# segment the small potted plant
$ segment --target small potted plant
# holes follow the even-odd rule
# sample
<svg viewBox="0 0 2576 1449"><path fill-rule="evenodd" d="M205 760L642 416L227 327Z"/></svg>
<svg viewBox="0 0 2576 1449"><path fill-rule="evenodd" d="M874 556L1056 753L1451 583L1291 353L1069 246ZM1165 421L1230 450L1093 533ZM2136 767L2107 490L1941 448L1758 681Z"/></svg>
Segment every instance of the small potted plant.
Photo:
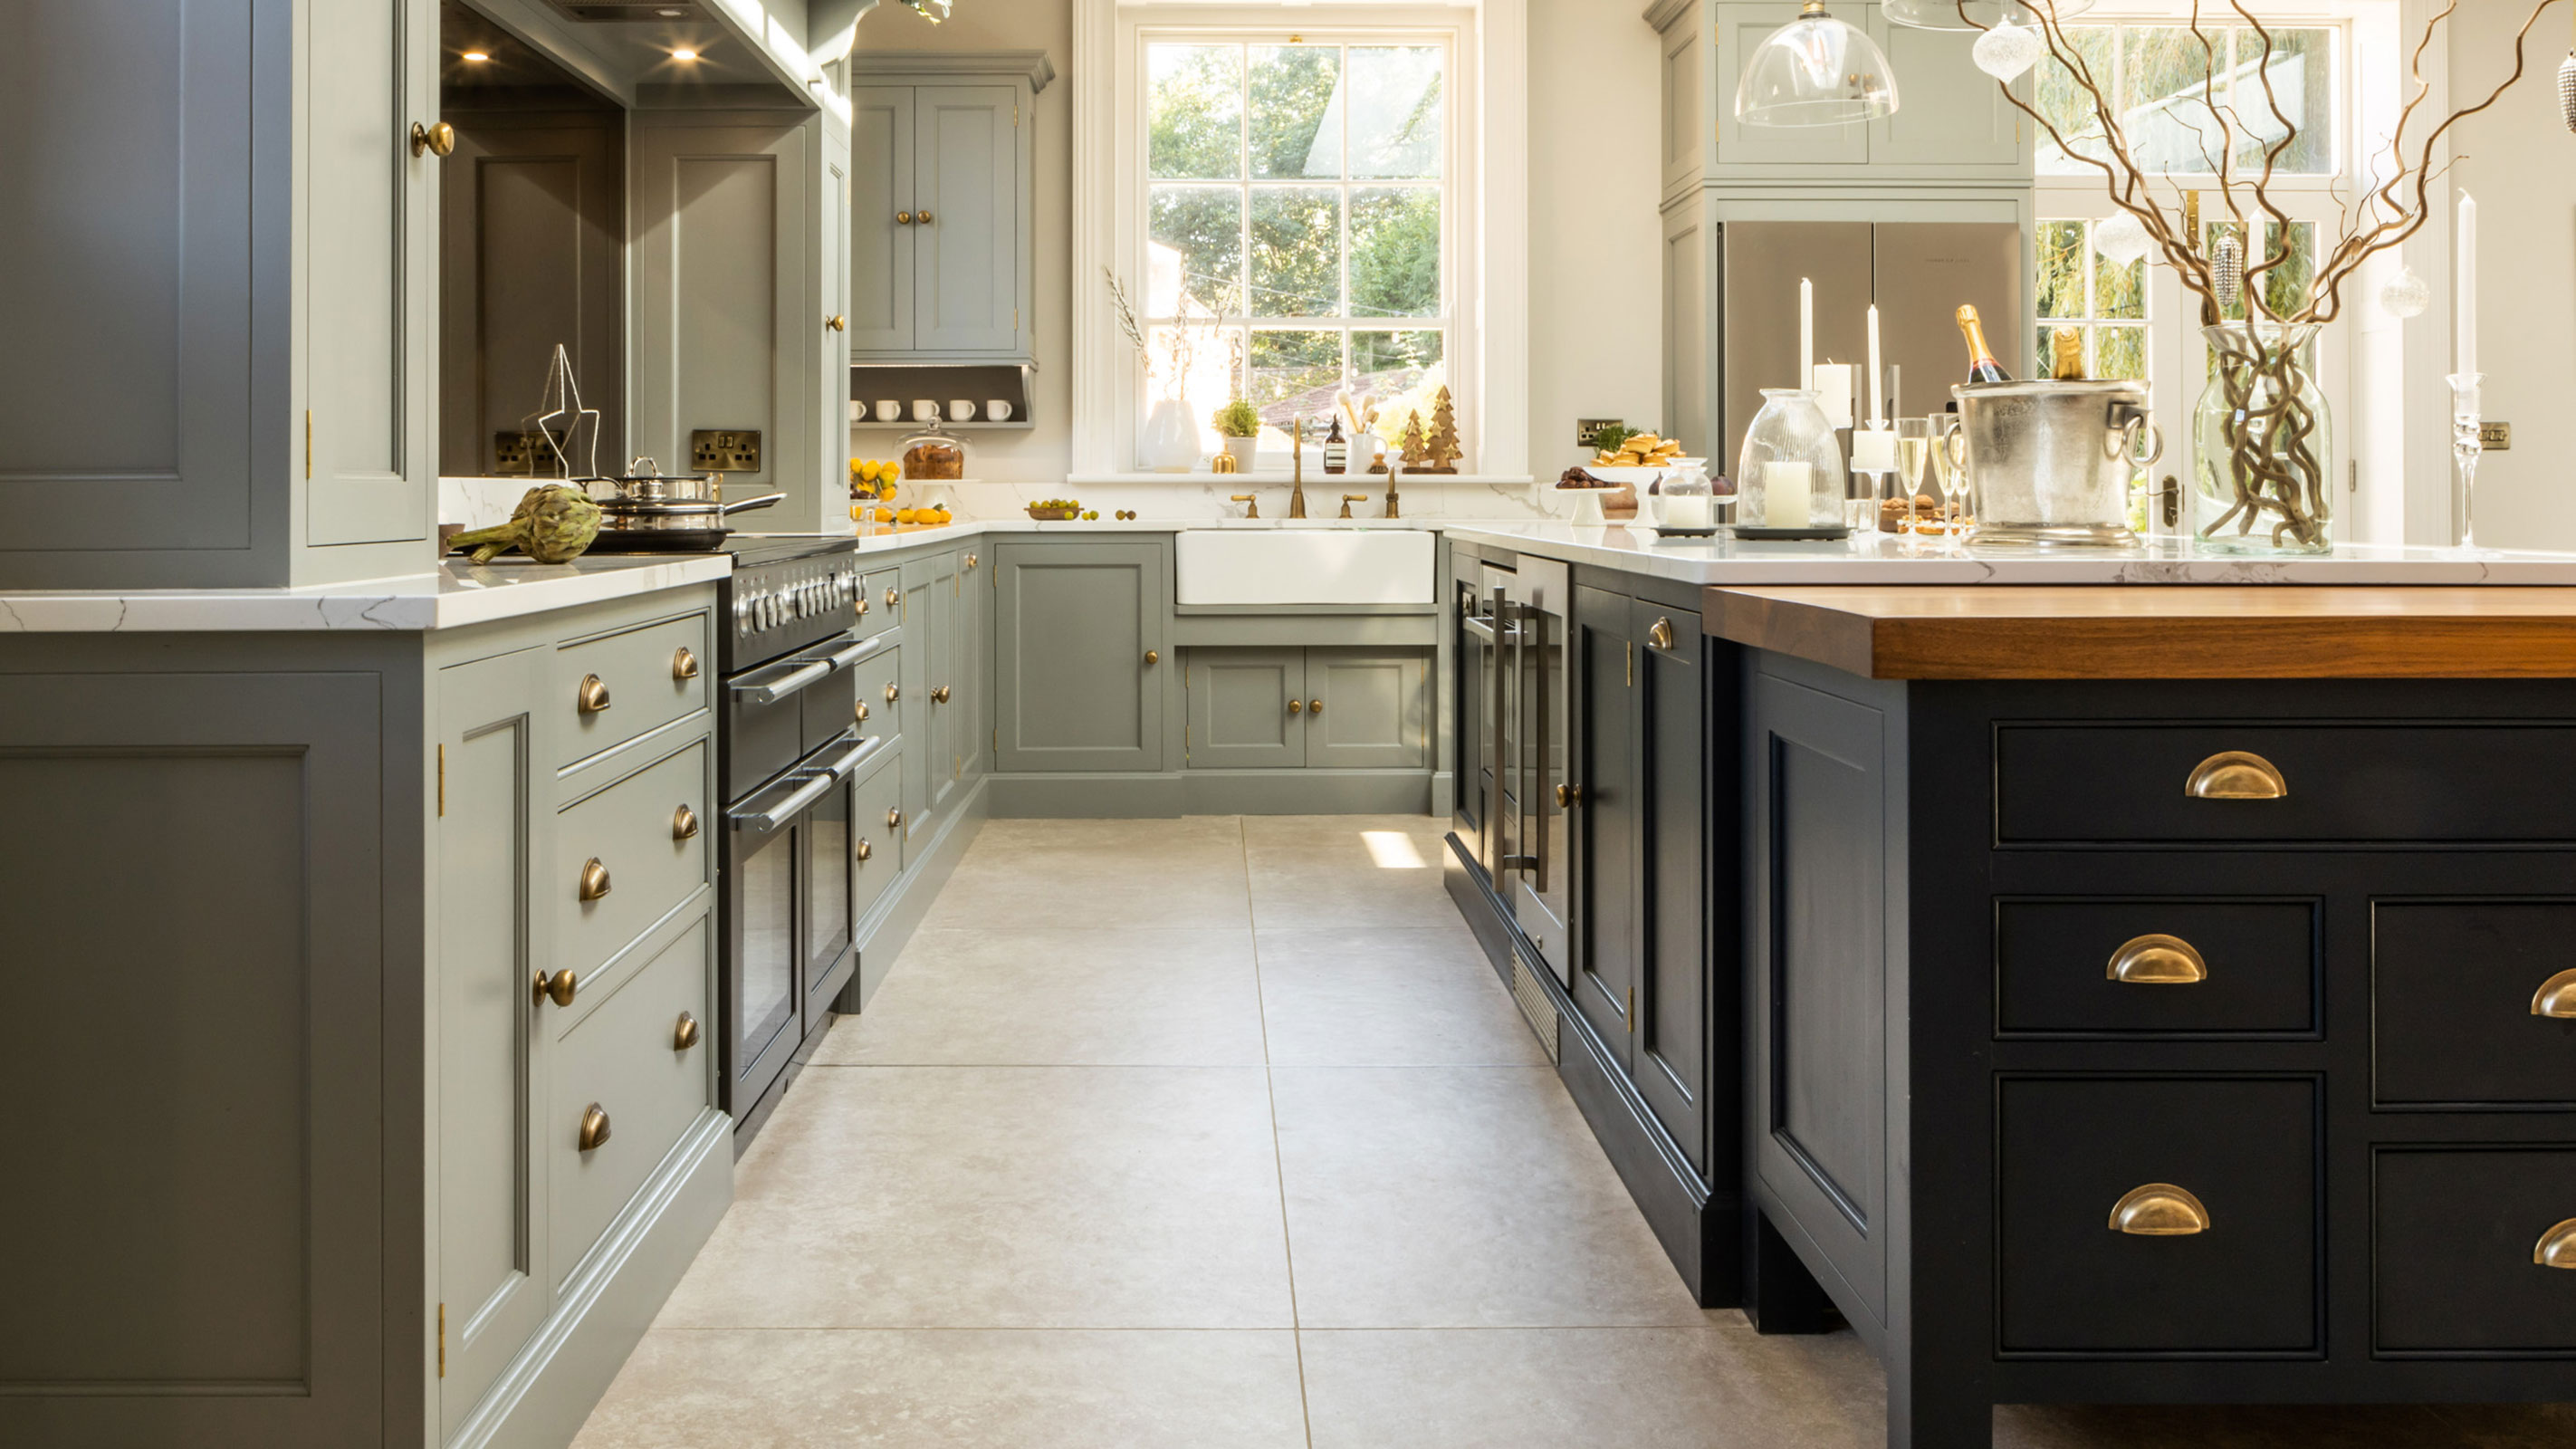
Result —
<svg viewBox="0 0 2576 1449"><path fill-rule="evenodd" d="M1214 427L1224 437L1224 452L1234 459L1239 471L1251 472L1255 461L1261 420L1256 410L1247 400L1237 397L1217 411L1213 419Z"/></svg>

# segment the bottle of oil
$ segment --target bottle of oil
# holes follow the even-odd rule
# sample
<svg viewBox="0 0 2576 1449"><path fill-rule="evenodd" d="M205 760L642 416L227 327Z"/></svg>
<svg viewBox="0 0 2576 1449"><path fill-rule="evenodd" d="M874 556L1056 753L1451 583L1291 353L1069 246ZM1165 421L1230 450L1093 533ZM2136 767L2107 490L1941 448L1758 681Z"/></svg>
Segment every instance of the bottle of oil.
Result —
<svg viewBox="0 0 2576 1449"><path fill-rule="evenodd" d="M1332 421L1324 442L1323 457L1324 472L1329 475L1341 475L1347 471L1348 444L1344 437L1340 418L1336 416Z"/></svg>
<svg viewBox="0 0 2576 1449"><path fill-rule="evenodd" d="M1970 355L1970 363L1967 381L1970 385L2009 382L2012 376L1999 365L1986 341L1977 309L1972 305L1963 305L1958 308L1956 316Z"/></svg>

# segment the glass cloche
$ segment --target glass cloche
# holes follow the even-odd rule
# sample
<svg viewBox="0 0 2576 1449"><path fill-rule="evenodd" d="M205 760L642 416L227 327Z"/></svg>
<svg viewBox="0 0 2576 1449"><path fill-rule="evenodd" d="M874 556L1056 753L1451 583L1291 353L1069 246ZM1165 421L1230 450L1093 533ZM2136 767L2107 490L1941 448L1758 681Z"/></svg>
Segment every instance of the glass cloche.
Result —
<svg viewBox="0 0 2576 1449"><path fill-rule="evenodd" d="M1837 529L1844 527L1844 457L1832 423L1820 406L1816 391L1797 389L1762 389L1764 404L1748 428L1735 477L1739 496L1734 522L1738 531Z"/></svg>

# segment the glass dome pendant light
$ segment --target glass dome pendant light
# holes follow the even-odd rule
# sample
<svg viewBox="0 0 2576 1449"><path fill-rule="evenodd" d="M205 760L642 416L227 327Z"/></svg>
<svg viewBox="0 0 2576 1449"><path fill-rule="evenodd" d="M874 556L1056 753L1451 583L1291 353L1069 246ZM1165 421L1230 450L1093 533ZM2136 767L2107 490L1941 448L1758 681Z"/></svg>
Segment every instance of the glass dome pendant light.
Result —
<svg viewBox="0 0 2576 1449"><path fill-rule="evenodd" d="M1889 22L1919 29L1953 31L1987 30L2006 22L2030 28L2039 25L2041 9L2061 22L2091 10L2097 0L1965 0L1964 6L1960 0L1882 0L1882 13Z"/></svg>
<svg viewBox="0 0 2576 1449"><path fill-rule="evenodd" d="M1884 54L1865 32L1829 15L1822 0L1807 0L1798 18L1761 40L1747 61L1735 98L1735 115L1743 124L1779 127L1825 126L1880 119L1898 110L1897 84Z"/></svg>

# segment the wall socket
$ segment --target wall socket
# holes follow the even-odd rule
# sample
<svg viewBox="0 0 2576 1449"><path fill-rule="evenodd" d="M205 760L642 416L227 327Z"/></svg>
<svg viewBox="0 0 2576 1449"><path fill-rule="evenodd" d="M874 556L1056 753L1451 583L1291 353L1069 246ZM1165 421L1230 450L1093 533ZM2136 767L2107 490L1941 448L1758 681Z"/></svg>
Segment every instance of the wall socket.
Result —
<svg viewBox="0 0 2576 1449"><path fill-rule="evenodd" d="M569 434L553 434L554 447L548 444L548 431L533 430L519 431L497 431L493 436L493 475L500 477L534 477L541 473L549 477L556 476L558 450L569 441Z"/></svg>
<svg viewBox="0 0 2576 1449"><path fill-rule="evenodd" d="M762 471L761 454L761 432L757 430L701 430L692 431L690 472L755 473Z"/></svg>
<svg viewBox="0 0 2576 1449"><path fill-rule="evenodd" d="M1624 422L1620 419L1578 419L1576 427L1576 445L1583 447L1598 448L1603 431L1624 428Z"/></svg>
<svg viewBox="0 0 2576 1449"><path fill-rule="evenodd" d="M2483 422L2480 427L2480 443L2483 451L2501 452L2510 450L2512 430L2510 422Z"/></svg>

